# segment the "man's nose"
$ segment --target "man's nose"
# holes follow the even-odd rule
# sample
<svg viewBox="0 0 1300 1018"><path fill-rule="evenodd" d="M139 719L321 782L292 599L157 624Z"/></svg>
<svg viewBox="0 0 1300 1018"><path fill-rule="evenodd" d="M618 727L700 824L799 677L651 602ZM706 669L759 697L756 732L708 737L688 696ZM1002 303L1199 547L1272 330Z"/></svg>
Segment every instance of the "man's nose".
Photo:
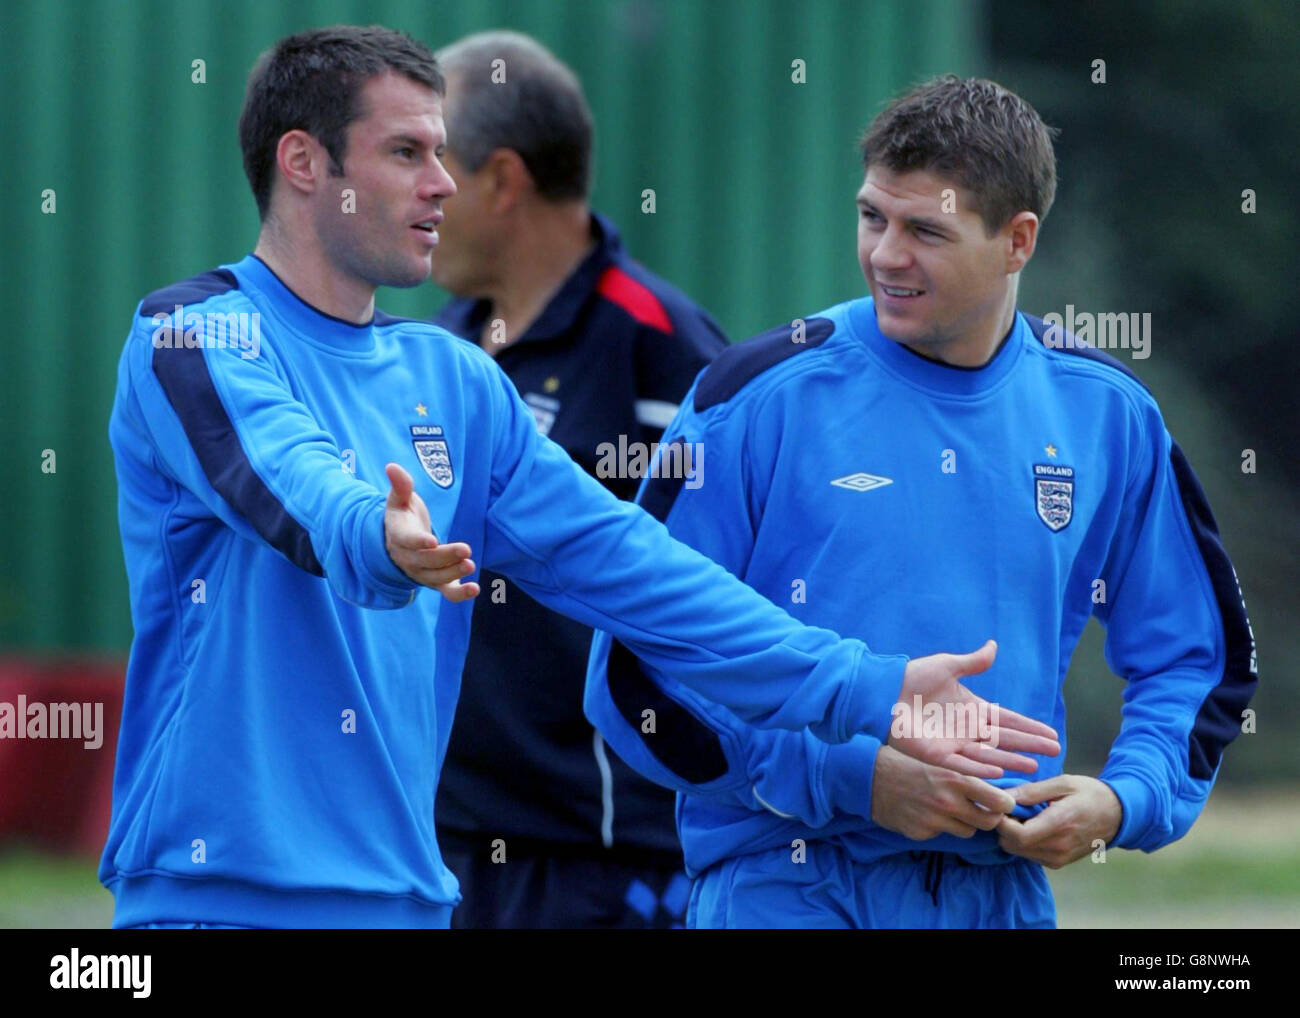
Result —
<svg viewBox="0 0 1300 1018"><path fill-rule="evenodd" d="M910 255L903 240L902 231L888 227L877 242L871 253L870 262L873 268L884 270L895 270L908 267L910 263Z"/></svg>
<svg viewBox="0 0 1300 1018"><path fill-rule="evenodd" d="M453 196L457 193L457 187L453 178L443 165L435 160L434 167L422 183L420 190L420 197L427 200L437 198L447 198Z"/></svg>

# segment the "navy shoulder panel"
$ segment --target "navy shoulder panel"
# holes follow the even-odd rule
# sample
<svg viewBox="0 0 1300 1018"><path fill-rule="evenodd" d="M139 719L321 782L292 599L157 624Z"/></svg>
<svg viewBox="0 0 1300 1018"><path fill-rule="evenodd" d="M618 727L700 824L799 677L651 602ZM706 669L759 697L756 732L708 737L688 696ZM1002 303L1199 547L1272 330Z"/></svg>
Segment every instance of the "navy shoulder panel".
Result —
<svg viewBox="0 0 1300 1018"><path fill-rule="evenodd" d="M240 513L264 540L300 568L316 576L324 576L324 570L313 549L308 531L269 488L252 466L213 381L202 349L177 346L155 347L152 357L153 370L178 418L210 485L235 511Z"/></svg>
<svg viewBox="0 0 1300 1018"><path fill-rule="evenodd" d="M1224 672L1199 709L1189 739L1189 775L1196 779L1207 780L1213 777L1224 749L1242 730L1242 716L1258 685L1255 644L1237 576L1224 548L1205 493L1180 447L1174 442L1171 451L1171 461L1181 498L1198 547L1208 573L1221 618L1226 645Z"/></svg>
<svg viewBox="0 0 1300 1018"><path fill-rule="evenodd" d="M820 345L834 332L835 324L829 318L814 317L805 320L803 342L795 341L791 324L782 324L732 346L722 352L704 372L696 388L694 407L697 412L727 401L757 376L794 355Z"/></svg>
<svg viewBox="0 0 1300 1018"><path fill-rule="evenodd" d="M233 273L225 269L215 269L165 287L146 296L142 302L141 314L149 317L162 312L171 313L177 305L183 306L197 304L209 298L238 288L238 282Z"/></svg>
<svg viewBox="0 0 1300 1018"><path fill-rule="evenodd" d="M1143 380L1131 369L1121 361L1107 353L1080 341L1071 333L1059 327L1059 337L1049 341L1046 337L1048 332L1052 327L1039 317L1022 312L1034 335L1046 349L1077 355L1096 362L1104 364L1121 372L1140 385L1145 391L1150 391Z"/></svg>
<svg viewBox="0 0 1300 1018"><path fill-rule="evenodd" d="M681 778L693 784L705 784L724 776L728 769L727 758L718 734L667 693L647 676L633 652L615 638L606 668L610 695L620 713L660 764ZM653 733L646 734L643 725L646 709L651 709L656 720Z"/></svg>

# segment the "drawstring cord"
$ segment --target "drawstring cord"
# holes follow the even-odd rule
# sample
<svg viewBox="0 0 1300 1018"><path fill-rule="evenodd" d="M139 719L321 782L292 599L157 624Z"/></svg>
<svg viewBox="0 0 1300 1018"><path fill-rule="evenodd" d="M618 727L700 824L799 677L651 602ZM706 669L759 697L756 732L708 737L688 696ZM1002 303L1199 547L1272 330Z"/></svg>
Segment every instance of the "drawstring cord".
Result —
<svg viewBox="0 0 1300 1018"><path fill-rule="evenodd" d="M911 851L908 856L915 861L925 860L925 873L923 887L925 892L929 894L935 907L939 906L939 891L941 887L947 853L935 851ZM966 865L966 861L959 856L955 856L956 862Z"/></svg>

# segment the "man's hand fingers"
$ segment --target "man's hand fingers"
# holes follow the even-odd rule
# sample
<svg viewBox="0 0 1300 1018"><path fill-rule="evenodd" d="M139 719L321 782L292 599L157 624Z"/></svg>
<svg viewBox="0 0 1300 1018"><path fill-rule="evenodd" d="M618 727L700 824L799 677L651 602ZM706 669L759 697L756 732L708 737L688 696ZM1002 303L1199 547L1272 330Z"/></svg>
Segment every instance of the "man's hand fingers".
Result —
<svg viewBox="0 0 1300 1018"><path fill-rule="evenodd" d="M983 764L1026 773L1032 773L1038 769L1038 762L1029 757L994 748L986 743L973 743L963 747L961 752L963 756Z"/></svg>
<svg viewBox="0 0 1300 1018"><path fill-rule="evenodd" d="M387 543L393 548L414 555L438 549L437 538L413 516L405 512L399 510L386 517L385 523Z"/></svg>
<svg viewBox="0 0 1300 1018"><path fill-rule="evenodd" d="M953 655L952 665L955 670L957 676L967 676L981 673L987 670L993 664L996 654L997 646L996 642L990 639L978 650L967 654Z"/></svg>
<svg viewBox="0 0 1300 1018"><path fill-rule="evenodd" d="M1043 841L1056 835L1063 822L1066 818L1053 815L1054 811L1049 810L1038 814L1027 821L1022 822L1012 817L1005 817L997 828L1000 838L1004 837L1020 851L1041 846Z"/></svg>
<svg viewBox="0 0 1300 1018"><path fill-rule="evenodd" d="M387 509L406 509L410 507L410 500L414 490L414 483L410 474L398 464L390 462L385 466L385 473L391 486L386 505Z"/></svg>
<svg viewBox="0 0 1300 1018"><path fill-rule="evenodd" d="M994 724L1000 733L999 741L1004 742L1011 737L1010 733L1021 733L1021 737L1037 737L1055 746L1055 753L1059 753L1059 734L1051 726L1027 716L1000 706L995 706L990 712L989 721ZM1026 746L1017 746L1013 748L1029 748ZM1029 750L1035 752L1043 752L1039 750Z"/></svg>
<svg viewBox="0 0 1300 1018"><path fill-rule="evenodd" d="M470 560L472 552L468 544L459 542L451 544L438 545L420 549L414 553L415 559L420 568L429 570L450 568L462 562Z"/></svg>
<svg viewBox="0 0 1300 1018"><path fill-rule="evenodd" d="M964 838L971 838L976 832L976 827L966 823L952 815L943 818L939 826L942 832Z"/></svg>
<svg viewBox="0 0 1300 1018"><path fill-rule="evenodd" d="M1010 793L977 779L961 778L957 792L961 796L959 804L953 815L963 822L983 831L990 831L998 827L999 823L1016 805Z"/></svg>
<svg viewBox="0 0 1300 1018"><path fill-rule="evenodd" d="M1039 735L1030 735L1014 729L1008 729L998 724L993 729L989 742L1005 750L1048 756L1059 755L1060 745L1056 738Z"/></svg>
<svg viewBox="0 0 1300 1018"><path fill-rule="evenodd" d="M445 585L457 583L464 577L474 572L475 566L471 560L466 560L444 568L432 569L421 568L414 571L411 575L418 582L430 587L437 589Z"/></svg>
<svg viewBox="0 0 1300 1018"><path fill-rule="evenodd" d="M1024 824L1016 818L1009 816L1004 816L995 828L999 836L999 846L1006 851L1019 854L1026 845L1024 831Z"/></svg>
<svg viewBox="0 0 1300 1018"><path fill-rule="evenodd" d="M470 600L480 594L480 588L478 584L472 581L448 583L435 587L442 596L452 603L459 603Z"/></svg>
<svg viewBox="0 0 1300 1018"><path fill-rule="evenodd" d="M999 812L979 808L972 804L968 812L963 813L962 819L982 831L991 831L996 828L1005 815Z"/></svg>
<svg viewBox="0 0 1300 1018"><path fill-rule="evenodd" d="M963 751L952 754L937 762L936 766L942 766L961 774L979 778L998 778L1004 775L1003 769L995 765L972 759Z"/></svg>
<svg viewBox="0 0 1300 1018"><path fill-rule="evenodd" d="M963 795L971 802L984 807L989 811L997 815L1009 814L1015 808L1016 802L1013 796L1007 791L979 780L964 779L961 783Z"/></svg>
<svg viewBox="0 0 1300 1018"><path fill-rule="evenodd" d="M1028 783L1017 786L1013 792L1017 802L1023 805L1031 805L1056 799L1071 792L1074 787L1065 774L1052 778L1037 782Z"/></svg>

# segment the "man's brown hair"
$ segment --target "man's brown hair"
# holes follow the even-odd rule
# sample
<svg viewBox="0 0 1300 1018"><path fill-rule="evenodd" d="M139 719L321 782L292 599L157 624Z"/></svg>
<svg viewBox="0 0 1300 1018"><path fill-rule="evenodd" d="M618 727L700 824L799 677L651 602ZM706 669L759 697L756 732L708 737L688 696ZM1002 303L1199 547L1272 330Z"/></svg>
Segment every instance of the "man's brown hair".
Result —
<svg viewBox="0 0 1300 1018"><path fill-rule="evenodd" d="M1055 198L1056 168L1052 137L1056 129L1048 128L1030 104L993 81L949 74L923 83L890 101L872 122L859 143L865 169L877 165L898 174L919 169L949 178L972 194L987 234L991 236L1020 211L1029 210L1044 220Z"/></svg>

